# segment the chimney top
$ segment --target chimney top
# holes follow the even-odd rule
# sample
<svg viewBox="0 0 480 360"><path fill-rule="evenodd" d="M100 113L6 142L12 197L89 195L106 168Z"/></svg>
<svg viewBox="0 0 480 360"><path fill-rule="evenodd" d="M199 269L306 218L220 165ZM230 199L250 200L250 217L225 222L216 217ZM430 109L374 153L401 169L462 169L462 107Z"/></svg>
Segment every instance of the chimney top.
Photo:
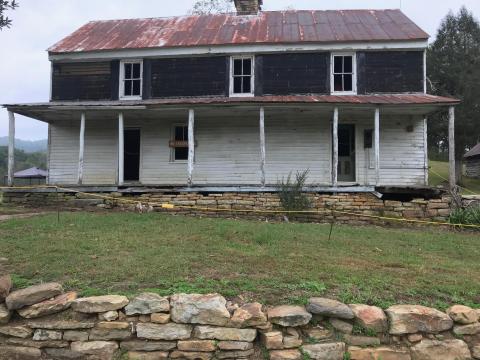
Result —
<svg viewBox="0 0 480 360"><path fill-rule="evenodd" d="M261 6L263 5L263 0L234 0L237 13L237 15L257 15L260 10L261 10Z"/></svg>

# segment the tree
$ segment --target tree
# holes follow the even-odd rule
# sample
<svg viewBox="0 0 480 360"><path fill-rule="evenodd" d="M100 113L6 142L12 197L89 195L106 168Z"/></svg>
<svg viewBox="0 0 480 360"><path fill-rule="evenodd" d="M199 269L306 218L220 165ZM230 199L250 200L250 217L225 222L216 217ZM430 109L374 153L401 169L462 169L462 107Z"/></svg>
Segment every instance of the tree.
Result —
<svg viewBox="0 0 480 360"><path fill-rule="evenodd" d="M190 12L196 15L208 14L217 13L226 13L234 11L233 0L197 0Z"/></svg>
<svg viewBox="0 0 480 360"><path fill-rule="evenodd" d="M8 10L12 10L18 7L18 3L14 0L0 0L0 30L5 27L9 28L11 25L12 21L4 13Z"/></svg>
<svg viewBox="0 0 480 360"><path fill-rule="evenodd" d="M442 22L435 41L429 48L427 53L428 67L428 75L430 90L434 95L451 96L459 98L462 102L456 109L456 123L455 138L457 166L456 173L457 179L461 184L461 162L465 150L475 145L478 140L478 122L480 118L480 24L466 8L462 7L458 14L449 13ZM433 116L429 119L429 144L444 151L448 148L448 120L445 114Z"/></svg>

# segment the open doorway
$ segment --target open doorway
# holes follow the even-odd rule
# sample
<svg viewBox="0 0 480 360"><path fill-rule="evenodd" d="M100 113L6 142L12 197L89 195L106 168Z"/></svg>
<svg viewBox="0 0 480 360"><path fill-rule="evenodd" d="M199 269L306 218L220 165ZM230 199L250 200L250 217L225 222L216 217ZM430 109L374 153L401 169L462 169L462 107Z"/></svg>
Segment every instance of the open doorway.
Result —
<svg viewBox="0 0 480 360"><path fill-rule="evenodd" d="M124 181L129 182L138 182L140 178L140 129L135 129L125 129L124 132Z"/></svg>
<svg viewBox="0 0 480 360"><path fill-rule="evenodd" d="M356 160L355 149L355 125L351 124L339 124L338 129L338 181L343 182L356 182L356 169L355 164Z"/></svg>

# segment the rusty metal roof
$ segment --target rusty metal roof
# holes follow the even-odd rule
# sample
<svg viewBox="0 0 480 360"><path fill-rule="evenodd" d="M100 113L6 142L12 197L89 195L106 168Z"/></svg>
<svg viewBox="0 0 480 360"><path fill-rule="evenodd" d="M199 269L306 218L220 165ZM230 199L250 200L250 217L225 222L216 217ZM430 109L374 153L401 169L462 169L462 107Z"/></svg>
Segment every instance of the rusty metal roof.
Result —
<svg viewBox="0 0 480 360"><path fill-rule="evenodd" d="M478 156L480 156L480 143L476 145L469 151L464 155L464 158L468 158Z"/></svg>
<svg viewBox="0 0 480 360"><path fill-rule="evenodd" d="M90 22L48 49L51 54L57 53L82 52L110 50L227 45L235 44L322 43L368 41L399 41L428 39L429 35L399 10L342 10L334 11L300 10L298 11L283 11L261 12L257 15L249 15L241 16L232 14L199 15L178 17L95 21Z"/></svg>

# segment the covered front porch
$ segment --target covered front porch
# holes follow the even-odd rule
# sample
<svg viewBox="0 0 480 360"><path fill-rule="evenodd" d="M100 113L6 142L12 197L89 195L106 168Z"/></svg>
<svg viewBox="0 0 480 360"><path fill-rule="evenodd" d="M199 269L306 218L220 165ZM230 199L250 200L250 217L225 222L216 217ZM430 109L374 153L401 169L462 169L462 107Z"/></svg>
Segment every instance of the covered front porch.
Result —
<svg viewBox="0 0 480 360"><path fill-rule="evenodd" d="M454 102L450 99L427 96L419 97L393 96L330 97L329 101L321 97L295 97L239 99L234 101L208 99L156 100L133 102L76 102L17 105L7 105L10 117L9 170L14 168L13 145L16 113L49 123L48 184L113 190L117 189L174 188L179 191L275 191L279 181L298 171L309 170L307 191L324 192L371 192L380 187L428 187L427 117L431 113L449 109L451 129L453 136Z"/></svg>

